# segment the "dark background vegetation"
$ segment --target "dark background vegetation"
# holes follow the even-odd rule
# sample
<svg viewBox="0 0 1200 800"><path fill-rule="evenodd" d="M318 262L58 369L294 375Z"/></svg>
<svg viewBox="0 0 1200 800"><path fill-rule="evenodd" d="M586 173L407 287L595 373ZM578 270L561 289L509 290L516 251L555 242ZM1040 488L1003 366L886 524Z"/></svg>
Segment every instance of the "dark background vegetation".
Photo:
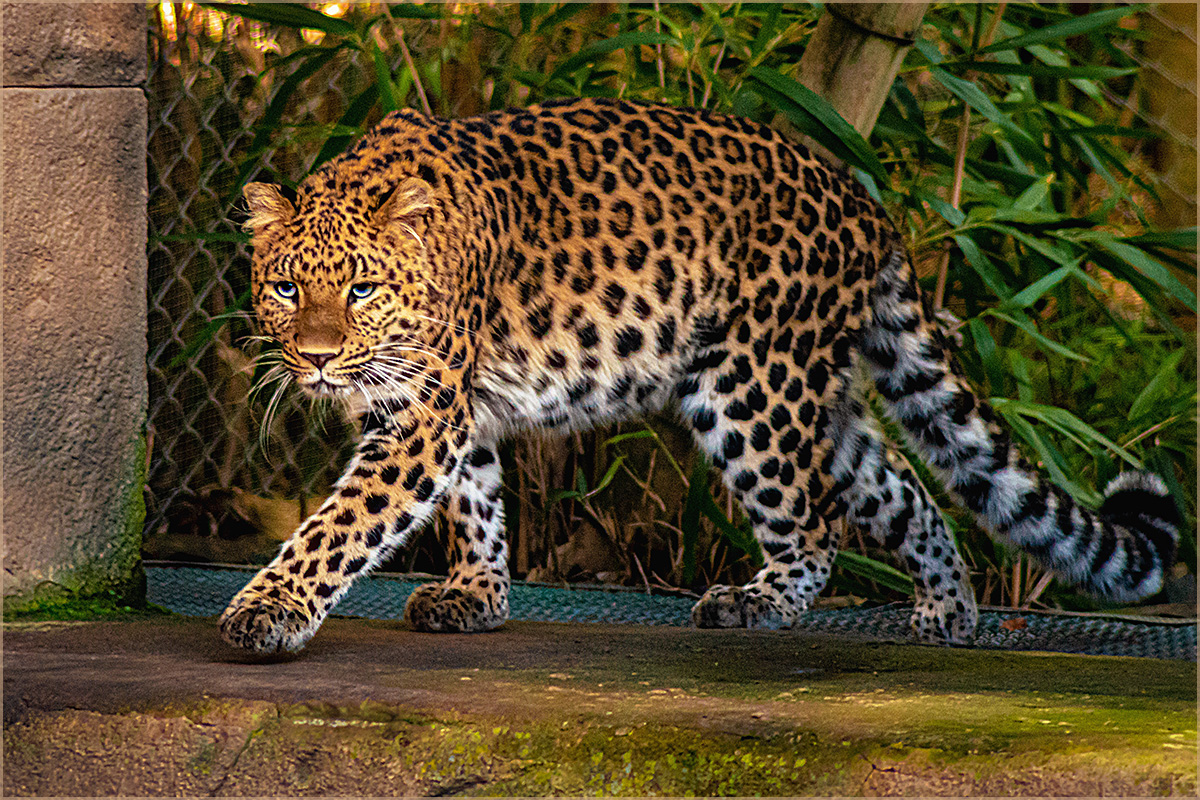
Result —
<svg viewBox="0 0 1200 800"><path fill-rule="evenodd" d="M1164 18L1152 8L1093 4L933 5L868 140L831 123L830 109L795 83L796 66L823 10L818 4L254 4L150 4L151 192L150 354L152 445L146 554L156 557L264 560L324 493L346 459L351 433L338 417L289 400L268 430L258 433L269 392L253 396L255 346L248 314L248 261L239 203L240 187L252 179L294 185L390 111L405 106L458 117L565 96L613 96L708 108L792 125L843 157L886 207L906 239L931 293L945 270L944 306L960 319L961 361L981 394L990 398L1027 454L1061 486L1086 503L1121 469L1145 466L1163 475L1187 520L1178 575L1194 574L1196 469L1195 228L1178 229L1179 205L1161 181L1180 149L1171 132L1145 122L1141 110L1162 99L1142 65L1163 42L1151 34ZM756 557L736 506L673 418L664 416L566 437L529 437L505 447L514 577L542 580L587 580L689 590L748 579ZM929 478L959 538L982 604L1087 607L1087 602L978 531ZM838 598L903 599L908 580L848 529L832 590ZM436 537L424 536L393 560L391 570L440 571L445 563Z"/></svg>

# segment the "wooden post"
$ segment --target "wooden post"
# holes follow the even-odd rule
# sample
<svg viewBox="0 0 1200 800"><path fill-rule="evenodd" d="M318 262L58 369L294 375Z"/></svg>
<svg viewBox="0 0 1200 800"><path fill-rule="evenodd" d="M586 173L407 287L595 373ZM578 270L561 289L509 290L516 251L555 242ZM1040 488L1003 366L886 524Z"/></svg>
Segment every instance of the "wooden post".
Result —
<svg viewBox="0 0 1200 800"><path fill-rule="evenodd" d="M869 135L905 56L914 41L929 3L923 2L903 3L829 3L800 61L799 82L823 97L865 138ZM793 130L786 124L778 124L780 128Z"/></svg>

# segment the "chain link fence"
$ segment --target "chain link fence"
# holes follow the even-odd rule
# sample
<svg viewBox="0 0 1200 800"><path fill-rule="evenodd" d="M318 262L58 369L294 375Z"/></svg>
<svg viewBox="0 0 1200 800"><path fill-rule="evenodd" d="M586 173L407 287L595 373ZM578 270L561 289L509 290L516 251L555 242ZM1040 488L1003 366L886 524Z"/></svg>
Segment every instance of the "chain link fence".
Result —
<svg viewBox="0 0 1200 800"><path fill-rule="evenodd" d="M273 387L255 393L257 343L249 315L249 258L245 237L240 230L240 187L254 178L294 184L308 172L331 135L345 147L353 133L337 127L348 111L368 98L375 68L358 49L341 49L322 62L287 57L315 43L316 32L272 27L188 3L148 4L149 319L150 459L145 537L157 557L173 555L164 538L198 534L231 540L247 530L269 528L286 536L336 478L349 456L351 432L338 413L313 413L300 393L286 393L268 430L261 429ZM1183 130L1154 103L1137 96L1111 99L1162 129L1171 143L1195 161L1195 125ZM1195 75L1183 76L1167 55L1151 47L1134 54L1147 72L1162 76L1195 106ZM435 59L443 44L436 22L413 21L405 26L405 40L418 59ZM1180 41L1195 42L1195 13L1188 20L1151 8L1145 17ZM1195 208L1195 184L1175 186L1158 164L1158 181ZM485 82L467 71L445 91L448 96L476 91ZM384 50L395 75L404 74L404 52L394 44ZM514 545L515 565L522 565L522 551ZM227 560L228 550L213 554L215 560ZM562 46L575 50L582 44L571 40ZM367 127L376 120L367 114L361 121ZM368 6L356 6L354 13L369 13Z"/></svg>
<svg viewBox="0 0 1200 800"><path fill-rule="evenodd" d="M308 134L329 131L367 84L372 65L359 63L362 54L346 49L315 70L280 57L264 75L269 51L284 56L305 47L304 35L182 4L148 5L149 187L148 371L151 458L148 475L147 540L169 533L212 533L227 522L230 506L242 490L264 496L310 498L324 493L348 458L350 431L337 413L313 413L297 392L285 395L268 431L260 430L274 387L255 393L257 341L250 340L248 247L241 229L240 187L249 180L264 179L295 185L311 167L325 137ZM264 118L274 120L274 130L264 129ZM305 513L303 498L295 513Z"/></svg>

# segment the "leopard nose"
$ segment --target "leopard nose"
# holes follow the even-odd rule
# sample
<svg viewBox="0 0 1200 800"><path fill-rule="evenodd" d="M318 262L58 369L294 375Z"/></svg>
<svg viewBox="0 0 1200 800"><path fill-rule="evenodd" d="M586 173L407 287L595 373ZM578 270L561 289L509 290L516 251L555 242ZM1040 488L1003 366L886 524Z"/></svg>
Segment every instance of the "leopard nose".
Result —
<svg viewBox="0 0 1200 800"><path fill-rule="evenodd" d="M312 364L320 370L338 354L334 352L305 352L301 351L299 355Z"/></svg>

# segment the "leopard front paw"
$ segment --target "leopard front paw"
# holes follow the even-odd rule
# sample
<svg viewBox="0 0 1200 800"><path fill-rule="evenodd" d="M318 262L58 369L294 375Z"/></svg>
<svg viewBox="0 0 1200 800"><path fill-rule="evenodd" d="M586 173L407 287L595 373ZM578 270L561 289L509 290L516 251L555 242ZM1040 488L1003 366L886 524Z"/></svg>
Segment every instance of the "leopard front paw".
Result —
<svg viewBox="0 0 1200 800"><path fill-rule="evenodd" d="M794 614L787 613L779 602L750 588L722 586L712 586L693 607L691 617L693 625L700 628L731 628L776 629L791 627L794 621Z"/></svg>
<svg viewBox="0 0 1200 800"><path fill-rule="evenodd" d="M966 599L944 596L924 598L918 597L911 620L912 629L917 639L922 642L938 644L969 644L974 638L978 618L978 614L973 597L968 596Z"/></svg>
<svg viewBox="0 0 1200 800"><path fill-rule="evenodd" d="M255 593L251 594L239 594L222 614L218 623L222 638L233 646L262 654L276 654L284 651L295 652L302 648L315 632L317 623L304 611Z"/></svg>
<svg viewBox="0 0 1200 800"><path fill-rule="evenodd" d="M507 594L502 587L492 584L486 589L475 587L448 587L443 583L422 585L410 595L405 608L405 619L415 630L429 632L480 632L493 629L503 624L508 618Z"/></svg>

